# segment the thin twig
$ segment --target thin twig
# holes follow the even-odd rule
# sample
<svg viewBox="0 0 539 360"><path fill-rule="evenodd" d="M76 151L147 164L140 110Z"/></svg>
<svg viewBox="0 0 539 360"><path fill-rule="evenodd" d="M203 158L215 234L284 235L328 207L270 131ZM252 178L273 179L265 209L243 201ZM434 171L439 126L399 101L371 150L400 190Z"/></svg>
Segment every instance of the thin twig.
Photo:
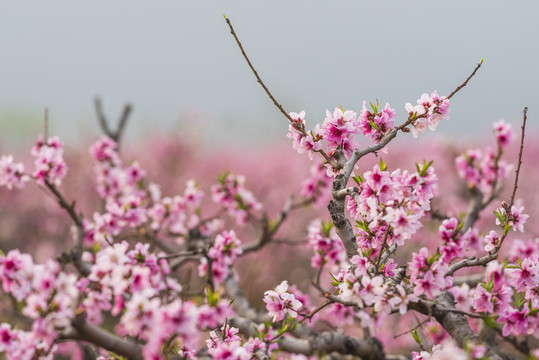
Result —
<svg viewBox="0 0 539 360"><path fill-rule="evenodd" d="M224 17L231 31L231 33L234 37L237 44L240 49L242 54L251 70L257 79L257 81L262 87L274 104L287 119L292 123L295 121L291 117L284 109L276 100L264 83L258 74L256 70L252 64L243 48L243 47L229 19L225 15Z"/></svg>
<svg viewBox="0 0 539 360"><path fill-rule="evenodd" d="M291 124L295 124L296 123L291 117L277 101L271 93L258 74L247 55L232 25L230 20L223 13L223 15L238 46L242 54L251 70L255 76L258 82L262 87L268 96L274 104L284 116L288 119ZM331 159L331 157L326 154L324 150L317 150L314 152L319 152L325 159L329 163L335 168L337 168L336 164ZM310 136L304 129L295 128L301 132L303 136Z"/></svg>
<svg viewBox="0 0 539 360"><path fill-rule="evenodd" d="M476 73L483 63L483 58L477 65L476 67L469 77L460 85L446 98L449 99L452 97L459 91L464 87L466 86L468 82Z"/></svg>
<svg viewBox="0 0 539 360"><path fill-rule="evenodd" d="M514 203L515 198L518 185L518 182L520 170L522 163L522 156L524 147L525 127L526 127L527 115L528 107L525 107L523 111L523 121L521 127L521 139L519 152L517 168L515 174L515 179L512 193L509 207L512 207Z"/></svg>
<svg viewBox="0 0 539 360"><path fill-rule="evenodd" d="M417 325L410 329L406 331L393 336L394 339L396 339L401 336L405 335L412 332L416 330L422 326L426 323L430 321L430 318L428 318L417 324Z"/></svg>
<svg viewBox="0 0 539 360"><path fill-rule="evenodd" d="M112 139L118 144L125 129L126 124L130 114L132 110L132 105L128 103L125 105L117 127L115 131L110 128L107 120L104 114L100 98L96 97L94 101L97 116L102 130L106 135Z"/></svg>
<svg viewBox="0 0 539 360"><path fill-rule="evenodd" d="M48 138L49 119L48 116L48 108L45 108L44 111L44 142L47 142Z"/></svg>
<svg viewBox="0 0 539 360"><path fill-rule="evenodd" d="M304 319L303 318L300 322L300 323L304 321L305 321L305 319L312 319L313 316L320 311L329 305L331 305L333 302L330 300L326 300L325 302L320 305L308 314L301 314L301 315Z"/></svg>

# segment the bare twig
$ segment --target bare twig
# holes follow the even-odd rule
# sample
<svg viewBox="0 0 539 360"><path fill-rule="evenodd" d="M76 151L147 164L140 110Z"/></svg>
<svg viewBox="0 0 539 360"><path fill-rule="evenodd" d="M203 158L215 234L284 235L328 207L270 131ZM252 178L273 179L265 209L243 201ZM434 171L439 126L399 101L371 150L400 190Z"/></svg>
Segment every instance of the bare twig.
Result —
<svg viewBox="0 0 539 360"><path fill-rule="evenodd" d="M59 336L64 339L80 340L87 341L107 350L126 357L130 359L139 360L143 360L142 351L142 346L136 342L121 338L116 335L105 330L99 327L86 322L84 314L79 314L72 320L72 324L75 331L62 334Z"/></svg>
<svg viewBox="0 0 539 360"><path fill-rule="evenodd" d="M410 333L424 325L426 323L430 321L430 318L428 318L418 323L417 325L410 329L406 331L393 336L394 339L398 339L397 338Z"/></svg>
<svg viewBox="0 0 539 360"><path fill-rule="evenodd" d="M518 182L520 170L522 163L522 156L524 147L525 127L526 127L527 115L528 108L526 106L523 111L523 119L521 127L521 137L519 153L518 160L517 168L515 174L515 179L509 207L512 207L514 203L517 189L518 187Z"/></svg>
<svg viewBox="0 0 539 360"><path fill-rule="evenodd" d="M96 97L94 101L97 116L102 130L106 135L112 139L118 144L124 131L130 114L132 110L132 105L128 103L124 107L123 111L117 126L116 130L113 131L109 126L108 122L104 114L100 98Z"/></svg>
<svg viewBox="0 0 539 360"><path fill-rule="evenodd" d="M291 117L277 101L264 83L249 59L229 19L224 15L223 15L238 46L242 54L251 70L255 76L258 82L262 87L268 96L274 104L285 117L289 120L291 124L294 124L295 122ZM336 169L336 164L331 159L323 150L317 150L325 159L329 163ZM309 136L304 129L295 128L299 131L305 136Z"/></svg>
<svg viewBox="0 0 539 360"><path fill-rule="evenodd" d="M461 229L461 233L464 234L468 229L472 227L474 223L478 220L480 213L483 208L483 194L477 186L473 186L469 191L471 196L466 218L464 219L463 226Z"/></svg>
<svg viewBox="0 0 539 360"><path fill-rule="evenodd" d="M326 301L317 307L312 311L308 314L301 314L301 315L304 319L303 318L300 322L306 321L304 320L307 319L312 319L313 316L320 311L333 303L331 300L326 300Z"/></svg>
<svg viewBox="0 0 539 360"><path fill-rule="evenodd" d="M44 141L47 142L48 138L49 121L48 112L48 108L45 108L44 113Z"/></svg>
<svg viewBox="0 0 539 360"><path fill-rule="evenodd" d="M460 85L446 98L449 99L452 97L459 91L464 87L466 86L468 82L476 73L482 65L483 63L483 58L477 65L476 67L469 77Z"/></svg>

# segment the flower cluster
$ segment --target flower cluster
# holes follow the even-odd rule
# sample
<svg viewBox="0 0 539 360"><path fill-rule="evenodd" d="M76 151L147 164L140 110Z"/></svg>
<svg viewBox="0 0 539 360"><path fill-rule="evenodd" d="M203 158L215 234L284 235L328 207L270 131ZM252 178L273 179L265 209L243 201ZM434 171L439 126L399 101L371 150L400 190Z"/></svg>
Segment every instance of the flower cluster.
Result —
<svg viewBox="0 0 539 360"><path fill-rule="evenodd" d="M472 305L475 311L487 313L497 317L497 322L502 325L502 336L525 334L535 334L539 329L539 254L521 260L517 259L515 263L504 266L495 261L488 264L485 282L481 283L472 291L473 299Z"/></svg>
<svg viewBox="0 0 539 360"><path fill-rule="evenodd" d="M387 102L385 106L380 112L378 102L375 104L371 103L370 106L372 111L369 111L366 106L366 102L364 100L363 106L358 119L359 127L364 135L372 139L375 143L379 143L383 136L389 132L394 126L396 113Z"/></svg>
<svg viewBox="0 0 539 360"><path fill-rule="evenodd" d="M54 342L58 335L58 331L69 327L73 316L79 292L76 286L77 276L63 272L57 262L50 260L45 264L35 264L29 254L21 254L17 248L4 256L0 254L0 281L4 292L11 294L16 301L21 305L21 312L27 317L33 320L31 329L27 331L12 329L10 325L5 323L0 325L0 352L5 352L9 359L51 358L57 348Z"/></svg>
<svg viewBox="0 0 539 360"><path fill-rule="evenodd" d="M417 101L417 105L413 105L410 103L405 103L405 109L408 111L409 119L413 121L413 126L412 130L414 137L418 137L418 133L424 132L428 126L431 131L435 130L440 120L449 118L449 100L444 96L439 96L435 90L430 96L426 93L423 93Z"/></svg>
<svg viewBox="0 0 539 360"><path fill-rule="evenodd" d="M441 225L439 227L439 232L442 244L439 248L440 253L445 263L449 263L453 260L465 256L470 256L480 252L481 248L480 240L477 234L477 232L470 228L466 232L462 233L462 224L454 217L447 219L443 220Z"/></svg>
<svg viewBox="0 0 539 360"><path fill-rule="evenodd" d="M136 197L144 199L146 194L139 188L140 181L145 177L145 172L140 168L139 164L135 162L129 166L124 166L117 152L117 144L108 137L104 136L90 147L90 154L95 161L94 169L97 180L97 190L100 196L108 202L115 200L120 201L129 197Z"/></svg>
<svg viewBox="0 0 539 360"><path fill-rule="evenodd" d="M492 187L497 185L501 181L508 177L510 171L513 167L504 160L497 160L497 156L491 147L487 147L483 150L477 149L469 150L464 154L457 157L455 161L457 171L460 177L466 180L469 188L476 187L484 193L488 193L497 190Z"/></svg>
<svg viewBox="0 0 539 360"><path fill-rule="evenodd" d="M290 118L294 121L289 126L289 132L286 137L293 139L293 148L299 152L297 153L307 153L312 161L314 152L321 150L322 146L320 142L322 135L318 124L313 132L307 133L305 129L305 111L301 111L300 113L290 112Z"/></svg>
<svg viewBox="0 0 539 360"><path fill-rule="evenodd" d="M250 191L245 188L245 177L238 175L234 175L227 173L219 176L219 184L212 186L212 198L214 202L223 206L230 215L234 217L238 225L245 224L250 212L253 211L261 210L262 206Z"/></svg>
<svg viewBox="0 0 539 360"><path fill-rule="evenodd" d="M210 339L206 340L209 354L216 360L227 360L231 359L240 360L248 360L253 358L253 354L258 350L262 351L266 350L266 343L262 342L259 338L251 338L242 345L241 338L237 335L239 330L226 324L219 330L219 335L217 331L210 331Z"/></svg>
<svg viewBox="0 0 539 360"><path fill-rule="evenodd" d="M500 147L504 149L510 144L513 138L513 133L511 124L507 123L502 119L493 124L494 132L495 136Z"/></svg>
<svg viewBox="0 0 539 360"><path fill-rule="evenodd" d="M31 154L36 157L35 164L35 169L32 175L36 180L37 183L43 185L47 182L60 186L63 178L64 178L67 172L67 167L63 157L63 146L58 137L53 137L44 142L42 136L39 137L32 149Z"/></svg>
<svg viewBox="0 0 539 360"><path fill-rule="evenodd" d="M409 302L418 302L418 297L414 294L412 294L410 288L401 285L389 286L384 279L385 275L371 275L368 268L368 262L361 255L356 255L351 259L351 263L356 266L348 270L342 269L336 277L335 275L333 284L337 286L339 297L343 302L352 303L360 309L356 314L361 320L363 326L371 328L378 323L380 323L392 312L406 313ZM374 311L374 315L370 316L367 307L371 307Z"/></svg>
<svg viewBox="0 0 539 360"><path fill-rule="evenodd" d="M189 230L197 226L200 222L199 211L204 193L199 186L194 180L187 181L185 190L183 196L177 195L173 197L167 197L161 198L161 194L156 185L151 186L152 194L151 198L154 204L148 210L148 215L151 221L151 227L154 231L165 230L170 234L176 235L179 243L182 239L188 236ZM207 226L214 225L216 228L220 228L222 224L218 224L215 222L209 222ZM206 235L210 235L209 231Z"/></svg>
<svg viewBox="0 0 539 360"><path fill-rule="evenodd" d="M357 199L349 197L347 207L351 216L357 220L358 234L358 244L365 252L371 249L378 250L385 241L390 245L394 243L400 246L422 226L420 220L430 208L430 201L437 192L437 178L430 163L425 163L421 166L417 165L418 171L414 173L398 170L390 173L386 169L386 165L382 163L379 165L375 165L372 171L368 171L361 177L356 177L359 187L359 193Z"/></svg>
<svg viewBox="0 0 539 360"><path fill-rule="evenodd" d="M321 128L321 133L324 139L327 143L328 149L331 153L339 147L345 154L350 155L351 153L357 146L354 140L355 135L361 133L358 124L357 115L355 112L348 110L345 111L340 108L335 108L333 113L326 109L326 117Z"/></svg>
<svg viewBox="0 0 539 360"><path fill-rule="evenodd" d="M482 150L479 149L469 150L455 159L456 168L460 177L467 181L469 187L476 187L484 193L492 193L497 190L495 187L508 176L512 166L504 160L500 158L503 152L512 139L512 133L511 126L502 120L494 124L494 131L498 144L498 150L496 153L491 147L487 147Z"/></svg>
<svg viewBox="0 0 539 360"><path fill-rule="evenodd" d="M209 265L207 261L211 261L211 266L212 276L215 286L219 286L225 280L229 273L229 269L232 265L237 257L242 254L241 242L237 237L235 231L224 231L216 236L213 245L207 252L207 257L201 258L201 263L199 267L199 273L202 277L207 273Z"/></svg>
<svg viewBox="0 0 539 360"><path fill-rule="evenodd" d="M13 163L13 155L5 155L0 158L0 186L5 186L9 189L12 189L13 187L22 188L24 187L24 183L29 180L29 176L24 174L24 165L21 163Z"/></svg>
<svg viewBox="0 0 539 360"><path fill-rule="evenodd" d="M344 267L347 261L343 246L332 225L332 224L323 223L319 220L314 220L309 225L307 238L309 245L313 250L314 254L311 259L311 265L315 268L319 268L328 263L330 271L335 271L339 268Z"/></svg>
<svg viewBox="0 0 539 360"><path fill-rule="evenodd" d="M272 321L275 322L283 320L287 314L293 318L297 317L300 309L303 307L303 303L296 299L295 295L291 294L288 289L288 281L284 281L276 287L275 290L269 290L264 293L264 299L269 316L272 316Z"/></svg>
<svg viewBox="0 0 539 360"><path fill-rule="evenodd" d="M413 291L416 296L426 295L427 297L432 299L441 293L441 291L445 290L451 287L453 282L452 278L446 275L448 268L448 263L444 261L444 258L436 254L431 256L430 257L427 248L423 247L418 253L413 253L412 260L408 264L408 269L410 272L410 280L414 285Z"/></svg>
<svg viewBox="0 0 539 360"><path fill-rule="evenodd" d="M524 230L523 224L524 225L529 216L529 215L523 213L524 207L522 206L518 207L513 204L506 219L506 211L509 207L507 203L503 203L502 206L495 211L496 217L496 225L500 225L503 224L510 227L515 231L519 231L523 234Z"/></svg>
<svg viewBox="0 0 539 360"><path fill-rule="evenodd" d="M311 166L310 171L310 175L307 179L303 181L300 192L300 195L308 199L313 199L315 204L326 204L328 195L330 192L331 180L327 174L326 168L321 161L315 161L315 163Z"/></svg>

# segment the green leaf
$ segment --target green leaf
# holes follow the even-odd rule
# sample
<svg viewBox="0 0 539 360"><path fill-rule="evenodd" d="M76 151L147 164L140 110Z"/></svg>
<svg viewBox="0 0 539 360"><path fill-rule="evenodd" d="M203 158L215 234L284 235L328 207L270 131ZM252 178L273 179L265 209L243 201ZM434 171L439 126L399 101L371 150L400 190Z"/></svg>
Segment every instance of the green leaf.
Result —
<svg viewBox="0 0 539 360"><path fill-rule="evenodd" d="M381 171L385 171L387 168L387 163L384 163L382 158L380 156L380 169Z"/></svg>
<svg viewBox="0 0 539 360"><path fill-rule="evenodd" d="M504 214L500 212L502 211L498 210L493 211L493 212L501 224L505 224L505 214Z"/></svg>
<svg viewBox="0 0 539 360"><path fill-rule="evenodd" d="M332 281L331 283L333 286L337 286L341 283L340 282L328 269L328 274L329 272L331 279L332 277Z"/></svg>
<svg viewBox="0 0 539 360"><path fill-rule="evenodd" d="M210 291L212 290L208 287L206 290L207 300L209 305L213 307L216 306L217 306L219 299L219 293L216 291Z"/></svg>
<svg viewBox="0 0 539 360"><path fill-rule="evenodd" d="M353 176L352 178L356 183L359 187L360 186L362 185L360 184L364 182L364 179L359 175L355 175L357 176Z"/></svg>
<svg viewBox="0 0 539 360"><path fill-rule="evenodd" d="M489 292L491 293L493 289L494 285L494 281L493 280L494 276L492 276L483 287Z"/></svg>
<svg viewBox="0 0 539 360"><path fill-rule="evenodd" d="M376 100L376 104L373 104L370 100L369 103L371 107L373 115L374 114L378 114L379 108L379 102L377 98Z"/></svg>
<svg viewBox="0 0 539 360"><path fill-rule="evenodd" d="M223 173L218 175L218 182L222 184L223 186L225 183L226 179L230 173L231 172L227 171Z"/></svg>
<svg viewBox="0 0 539 360"><path fill-rule="evenodd" d="M357 227L363 230L364 232L369 233L370 233L370 228L369 230L368 224L367 222L363 220L363 221L356 220L356 227Z"/></svg>
<svg viewBox="0 0 539 360"><path fill-rule="evenodd" d="M330 232L333 227L333 223L330 221L326 222L322 221L321 226L321 230L323 234L327 237L329 237Z"/></svg>
<svg viewBox="0 0 539 360"><path fill-rule="evenodd" d="M416 162L416 167L420 176L423 177L426 175L427 171L433 163L435 161L433 160L427 163L424 159L421 168Z"/></svg>
<svg viewBox="0 0 539 360"><path fill-rule="evenodd" d="M412 331L411 333L413 337L413 338L420 347L422 347L422 342L417 330Z"/></svg>
<svg viewBox="0 0 539 360"><path fill-rule="evenodd" d="M483 318L483 320L486 326L492 329L496 329L498 328L498 324L495 318L493 317L486 317L488 318Z"/></svg>

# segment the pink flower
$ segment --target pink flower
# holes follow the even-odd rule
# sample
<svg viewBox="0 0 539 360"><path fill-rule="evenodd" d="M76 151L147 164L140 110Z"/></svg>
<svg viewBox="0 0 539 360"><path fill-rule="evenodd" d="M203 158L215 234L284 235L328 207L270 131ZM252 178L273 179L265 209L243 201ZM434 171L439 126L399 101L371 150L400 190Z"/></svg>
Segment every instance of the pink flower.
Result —
<svg viewBox="0 0 539 360"><path fill-rule="evenodd" d="M0 158L0 186L5 186L9 189L12 189L13 187L22 188L24 187L24 182L29 181L29 176L24 174L24 165L21 163L13 163L13 156L9 155L5 156L5 155Z"/></svg>
<svg viewBox="0 0 539 360"><path fill-rule="evenodd" d="M515 309L511 309L506 313L502 314L498 319L499 323L505 324L502 329L502 336L508 336L511 332L516 335L532 333L527 330L532 330L532 327L530 327L530 321L532 319L528 317L529 309L526 305L521 310Z"/></svg>
<svg viewBox="0 0 539 360"><path fill-rule="evenodd" d="M493 313L494 309L492 301L492 294L486 290L483 286L479 285L475 288L473 295L473 306L476 311L480 312L484 312Z"/></svg>
<svg viewBox="0 0 539 360"><path fill-rule="evenodd" d="M386 103L385 107L382 111L378 112L378 105L371 104L372 112L367 109L365 100L358 120L358 127L364 135L373 139L375 143L379 143L383 136L393 129L396 115L394 109L390 108L390 104Z"/></svg>
<svg viewBox="0 0 539 360"><path fill-rule="evenodd" d="M464 283L459 287L455 286L449 289L453 295L455 299L455 307L460 310L465 311L470 311L472 304L472 298L471 294L472 292L468 284Z"/></svg>
<svg viewBox="0 0 539 360"><path fill-rule="evenodd" d="M362 276L361 283L362 287L359 294L364 303L368 306L372 305L381 297L382 297L386 290L386 288L383 283L384 281L382 276L379 275L372 278L372 279L368 276Z"/></svg>
<svg viewBox="0 0 539 360"><path fill-rule="evenodd" d="M252 193L245 188L245 177L240 175L234 175L227 173L219 177L219 184L212 186L212 200L217 203L222 205L230 215L234 217L239 225L244 224L247 220L249 212L259 210L262 208L262 204L258 202Z"/></svg>
<svg viewBox="0 0 539 360"><path fill-rule="evenodd" d="M336 107L333 113L326 109L326 117L321 129L320 133L327 142L329 150L332 152L339 146L343 147L344 153L350 154L354 147L353 138L358 132L357 126L356 113L348 110L344 111Z"/></svg>
<svg viewBox="0 0 539 360"><path fill-rule="evenodd" d="M57 137L49 138L47 142L43 142L41 134L32 149L32 155L36 157L35 164L35 169L32 175L39 184L43 185L46 181L56 185L56 186L60 186L63 178L66 176L67 168L63 158L63 145Z"/></svg>
<svg viewBox="0 0 539 360"><path fill-rule="evenodd" d="M296 318L298 314L298 310L304 305L296 299L294 295L288 292L288 285L287 281L284 281L274 289L276 290L269 290L265 292L263 301L266 303L266 307L270 316L273 316L273 322L282 321L287 313L293 318Z"/></svg>
<svg viewBox="0 0 539 360"><path fill-rule="evenodd" d="M502 119L493 124L494 132L494 133L499 144L501 148L505 148L509 145L512 140L513 136L512 128L511 124L508 124Z"/></svg>
<svg viewBox="0 0 539 360"><path fill-rule="evenodd" d="M486 243L485 247L485 251L489 252L493 250L498 244L500 239L495 231L490 231L489 235L485 236L484 241Z"/></svg>
<svg viewBox="0 0 539 360"><path fill-rule="evenodd" d="M508 269L507 271L511 278L511 284L519 293L528 289L534 289L538 286L539 282L539 257L535 256L534 258L526 258L519 264L518 268L514 269Z"/></svg>
<svg viewBox="0 0 539 360"><path fill-rule="evenodd" d="M524 208L523 206L517 208L514 204L511 209L508 221L508 225L512 226L513 232L518 230L523 233L524 231L523 226L529 216L528 214L523 214ZM505 208L501 207L496 211L501 215L505 215ZM496 220L496 224L498 225L502 224L498 218Z"/></svg>
<svg viewBox="0 0 539 360"><path fill-rule="evenodd" d="M414 137L417 137L418 133L425 131L427 127L432 131L436 130L437 125L440 120L449 118L449 101L445 96L440 97L435 90L430 96L426 93L422 94L420 98L417 101L417 105L413 106L409 103L405 103L405 107L409 114L410 119L414 118L413 126L412 130Z"/></svg>

